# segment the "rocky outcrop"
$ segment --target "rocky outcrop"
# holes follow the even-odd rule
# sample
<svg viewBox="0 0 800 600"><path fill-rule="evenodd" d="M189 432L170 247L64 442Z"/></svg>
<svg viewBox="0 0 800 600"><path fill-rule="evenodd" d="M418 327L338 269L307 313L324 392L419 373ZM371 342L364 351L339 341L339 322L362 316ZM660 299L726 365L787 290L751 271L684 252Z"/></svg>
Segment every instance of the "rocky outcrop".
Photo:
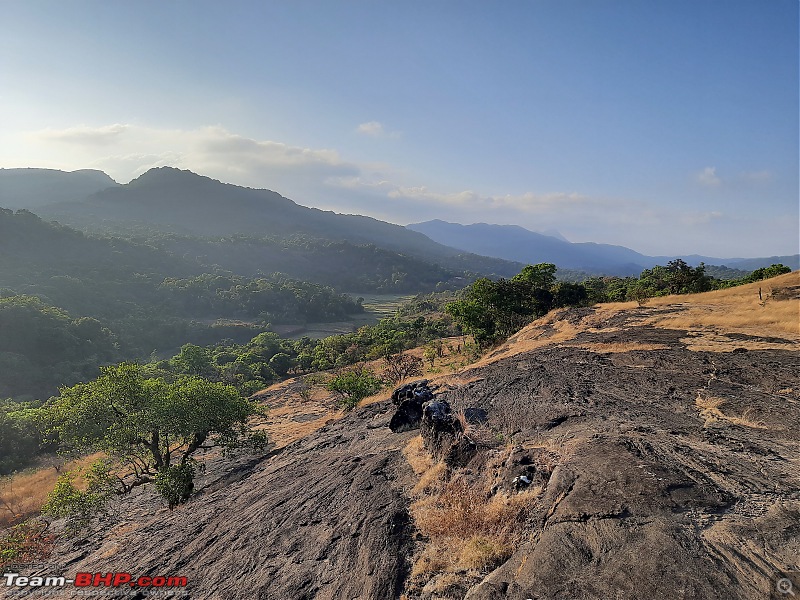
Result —
<svg viewBox="0 0 800 600"><path fill-rule="evenodd" d="M435 391L439 386L429 386L429 380L424 379L418 381L407 383L396 388L391 395L392 402L398 407L389 424L390 429L396 433L418 428L423 415L423 405L435 398Z"/></svg>
<svg viewBox="0 0 800 600"><path fill-rule="evenodd" d="M392 394L391 399L398 407L390 422L389 427L395 433L419 428L426 448L437 462L443 462L452 467L466 465L477 451L477 445L465 433L464 425L472 424L485 424L488 418L487 412L481 408L467 408L458 417L452 410L448 401L438 399L435 391L439 386L430 387L427 379L406 384L395 389Z"/></svg>

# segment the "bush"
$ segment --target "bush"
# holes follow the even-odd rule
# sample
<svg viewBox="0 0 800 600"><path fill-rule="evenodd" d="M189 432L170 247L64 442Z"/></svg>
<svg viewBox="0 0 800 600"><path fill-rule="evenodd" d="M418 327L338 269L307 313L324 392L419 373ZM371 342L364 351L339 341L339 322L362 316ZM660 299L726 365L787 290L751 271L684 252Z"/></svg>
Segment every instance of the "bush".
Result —
<svg viewBox="0 0 800 600"><path fill-rule="evenodd" d="M194 489L194 485L193 481L195 473L194 465L187 463L165 467L160 469L155 477L154 482L156 488L159 493L168 503L170 510L179 504L187 501Z"/></svg>
<svg viewBox="0 0 800 600"><path fill-rule="evenodd" d="M383 381L379 378L366 366L360 366L343 370L338 373L328 382L327 389L340 395L340 406L346 410L351 410L363 399L378 392L383 386Z"/></svg>
<svg viewBox="0 0 800 600"><path fill-rule="evenodd" d="M42 514L57 518L65 518L68 533L75 534L88 527L93 517L105 512L107 503L115 491L112 477L108 471L108 465L103 461L98 461L92 465L85 478L87 485L86 491L79 490L74 484L75 472L67 472L59 477L53 490L42 507Z"/></svg>
<svg viewBox="0 0 800 600"><path fill-rule="evenodd" d="M386 379L396 384L410 377L422 376L424 369L424 365L422 359L411 354L399 354L388 356L384 358L386 366L383 372Z"/></svg>

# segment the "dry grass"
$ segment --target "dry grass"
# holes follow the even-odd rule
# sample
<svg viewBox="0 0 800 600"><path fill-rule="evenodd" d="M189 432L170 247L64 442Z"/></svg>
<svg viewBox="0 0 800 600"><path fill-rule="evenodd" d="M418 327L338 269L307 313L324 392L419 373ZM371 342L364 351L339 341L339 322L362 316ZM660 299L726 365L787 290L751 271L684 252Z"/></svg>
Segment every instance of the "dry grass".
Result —
<svg viewBox="0 0 800 600"><path fill-rule="evenodd" d="M699 411L701 417L705 419L703 428L722 422L745 427L757 429L768 429L768 426L762 421L754 421L749 417L750 410L745 410L741 417L727 415L723 413L720 407L727 401L724 398L709 396L699 393L695 400L695 404Z"/></svg>
<svg viewBox="0 0 800 600"><path fill-rule="evenodd" d="M29 470L0 479L0 529L4 529L40 513L41 507L45 502L49 493L53 490L60 474L52 464L33 470ZM103 456L99 452L69 462L60 468L61 472L70 471L83 472L95 461Z"/></svg>
<svg viewBox="0 0 800 600"><path fill-rule="evenodd" d="M407 461L416 475L421 475L429 470L434 466L434 462L424 447L424 442L421 436L416 436L407 443L402 452Z"/></svg>
<svg viewBox="0 0 800 600"><path fill-rule="evenodd" d="M581 330L585 328L584 324L577 326L562 319L567 309L560 309L552 311L543 317L535 321L507 339L507 341L498 348L471 365L471 367L481 367L519 354L551 345L556 345L574 339Z"/></svg>
<svg viewBox="0 0 800 600"><path fill-rule="evenodd" d="M800 284L800 272L793 272L772 279L727 289L691 295L652 298L649 307L681 307L680 312L658 314L644 319L644 323L664 328L688 330L694 334L693 339L688 340L690 350L730 351L735 347L744 347L750 349L779 349L796 348L800 341L800 301L795 290ZM725 338L725 333L738 333L764 338L768 337L779 338L786 341L731 340ZM760 288L763 299L758 298Z"/></svg>
<svg viewBox="0 0 800 600"><path fill-rule="evenodd" d="M434 494L439 490L443 481L445 481L449 473L447 467L444 463L435 463L431 468L423 472L418 482L411 491L412 497L420 497L427 494Z"/></svg>
<svg viewBox="0 0 800 600"><path fill-rule="evenodd" d="M412 569L413 575L437 572L454 572L465 569L484 570L493 568L508 558L522 539L524 529L523 524L535 506L541 490L535 489L512 495L498 494L490 496L478 486L469 482L463 477L456 477L448 481L442 482L434 492L412 503L410 511L418 530L431 541L417 558Z"/></svg>

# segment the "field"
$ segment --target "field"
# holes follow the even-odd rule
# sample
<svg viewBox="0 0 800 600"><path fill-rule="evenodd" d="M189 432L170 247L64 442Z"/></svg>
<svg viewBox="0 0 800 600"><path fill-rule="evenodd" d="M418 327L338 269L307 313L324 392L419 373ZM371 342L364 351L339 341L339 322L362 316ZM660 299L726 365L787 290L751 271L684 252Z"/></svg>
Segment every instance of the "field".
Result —
<svg viewBox="0 0 800 600"><path fill-rule="evenodd" d="M330 336L351 333L363 326L376 324L380 319L393 315L401 305L415 297L413 294L353 294L352 297L356 298L360 297L364 299L363 305L365 309L365 313L350 316L350 320L337 322L310 323L303 325L275 325L272 329L282 336L292 339L298 339L305 336L315 339L319 339Z"/></svg>

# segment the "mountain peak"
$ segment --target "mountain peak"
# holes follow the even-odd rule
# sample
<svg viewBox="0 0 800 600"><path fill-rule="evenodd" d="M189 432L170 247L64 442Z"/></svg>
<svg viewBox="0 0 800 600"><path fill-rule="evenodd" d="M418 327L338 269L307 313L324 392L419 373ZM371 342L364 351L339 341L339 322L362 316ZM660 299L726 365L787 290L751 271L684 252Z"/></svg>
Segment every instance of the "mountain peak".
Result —
<svg viewBox="0 0 800 600"><path fill-rule="evenodd" d="M177 183L198 182L202 181L220 184L222 182L195 173L189 170L184 170L168 166L162 166L152 168L136 178L130 181L129 185L145 185L171 183Z"/></svg>

